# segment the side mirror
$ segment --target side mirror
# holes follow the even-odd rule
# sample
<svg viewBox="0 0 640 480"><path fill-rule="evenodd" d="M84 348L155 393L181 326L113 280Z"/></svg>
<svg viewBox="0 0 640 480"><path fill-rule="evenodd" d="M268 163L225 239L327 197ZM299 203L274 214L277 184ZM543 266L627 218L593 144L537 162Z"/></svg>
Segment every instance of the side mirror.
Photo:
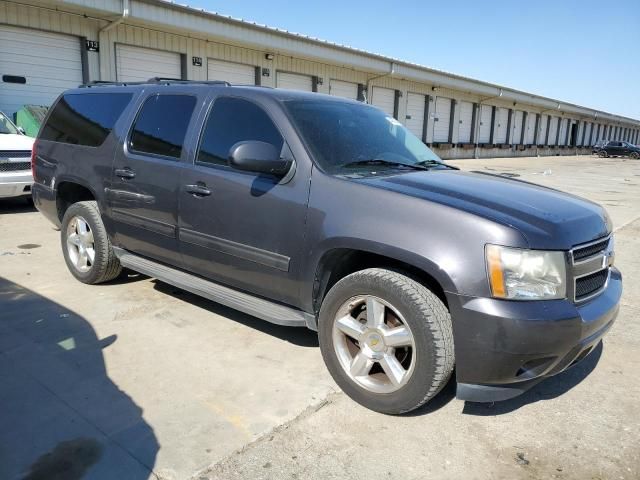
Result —
<svg viewBox="0 0 640 480"><path fill-rule="evenodd" d="M233 145L229 151L228 162L229 166L237 170L248 171L257 173L270 174L276 176L283 176L290 170L291 164L291 160L280 158L280 152L271 144L259 141L242 141Z"/></svg>

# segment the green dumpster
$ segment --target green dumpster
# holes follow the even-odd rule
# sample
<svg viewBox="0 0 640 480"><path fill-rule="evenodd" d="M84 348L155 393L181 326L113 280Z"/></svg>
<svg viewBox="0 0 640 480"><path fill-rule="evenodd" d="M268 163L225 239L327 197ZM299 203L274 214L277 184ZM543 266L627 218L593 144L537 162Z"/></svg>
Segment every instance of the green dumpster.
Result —
<svg viewBox="0 0 640 480"><path fill-rule="evenodd" d="M48 107L35 105L25 105L16 112L16 125L23 128L26 134L31 137L36 137L40 127L47 113Z"/></svg>

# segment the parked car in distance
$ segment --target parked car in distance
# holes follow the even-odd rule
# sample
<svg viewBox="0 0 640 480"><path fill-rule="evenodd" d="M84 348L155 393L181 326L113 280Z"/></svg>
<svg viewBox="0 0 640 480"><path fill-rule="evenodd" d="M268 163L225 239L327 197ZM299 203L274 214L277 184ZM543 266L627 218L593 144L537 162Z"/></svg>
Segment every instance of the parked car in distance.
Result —
<svg viewBox="0 0 640 480"><path fill-rule="evenodd" d="M38 209L60 229L62 253L72 276L90 285L116 279L123 266L276 324L317 329L323 358L334 379L351 398L372 410L392 414L408 412L431 400L447 383L455 368L458 398L473 401L494 401L512 398L588 356L616 319L622 288L621 274L614 266L612 223L602 206L559 191L492 174L463 172L446 164L398 121L371 105L332 96L259 87L232 86L224 82L154 81L136 85L94 85L65 92L50 110L36 142L34 157L34 201Z"/></svg>
<svg viewBox="0 0 640 480"><path fill-rule="evenodd" d="M0 112L0 198L24 196L31 194L31 187L33 180L31 169L31 161L32 147L34 139L25 135L23 131L16 126L4 113Z"/></svg>
<svg viewBox="0 0 640 480"><path fill-rule="evenodd" d="M640 158L640 147L624 141L609 141L601 145L594 147L595 153L604 158L612 156L628 156L635 159Z"/></svg>

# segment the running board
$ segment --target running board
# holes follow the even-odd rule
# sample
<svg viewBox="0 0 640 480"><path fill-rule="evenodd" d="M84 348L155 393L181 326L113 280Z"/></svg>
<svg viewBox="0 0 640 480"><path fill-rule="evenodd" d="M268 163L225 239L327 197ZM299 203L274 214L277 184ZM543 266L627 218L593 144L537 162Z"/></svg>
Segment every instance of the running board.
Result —
<svg viewBox="0 0 640 480"><path fill-rule="evenodd" d="M113 247L114 252L119 259L122 266L159 280L234 309L278 325L288 326L307 327L313 330L317 330L315 316L308 313L279 304L242 292L232 289L188 273L133 254L117 247Z"/></svg>

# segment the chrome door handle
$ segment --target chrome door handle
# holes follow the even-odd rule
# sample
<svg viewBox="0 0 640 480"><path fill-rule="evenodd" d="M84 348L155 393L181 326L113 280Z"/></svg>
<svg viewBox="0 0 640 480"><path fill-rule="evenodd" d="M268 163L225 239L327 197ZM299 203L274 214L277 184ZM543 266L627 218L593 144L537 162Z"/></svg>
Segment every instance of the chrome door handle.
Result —
<svg viewBox="0 0 640 480"><path fill-rule="evenodd" d="M135 178L136 175L134 171L127 167L124 168L118 169L117 170L116 168L114 172L116 176L125 179L131 179Z"/></svg>
<svg viewBox="0 0 640 480"><path fill-rule="evenodd" d="M189 185L185 185L185 191L195 196L202 197L211 195L211 190L207 188L205 184L191 184Z"/></svg>

